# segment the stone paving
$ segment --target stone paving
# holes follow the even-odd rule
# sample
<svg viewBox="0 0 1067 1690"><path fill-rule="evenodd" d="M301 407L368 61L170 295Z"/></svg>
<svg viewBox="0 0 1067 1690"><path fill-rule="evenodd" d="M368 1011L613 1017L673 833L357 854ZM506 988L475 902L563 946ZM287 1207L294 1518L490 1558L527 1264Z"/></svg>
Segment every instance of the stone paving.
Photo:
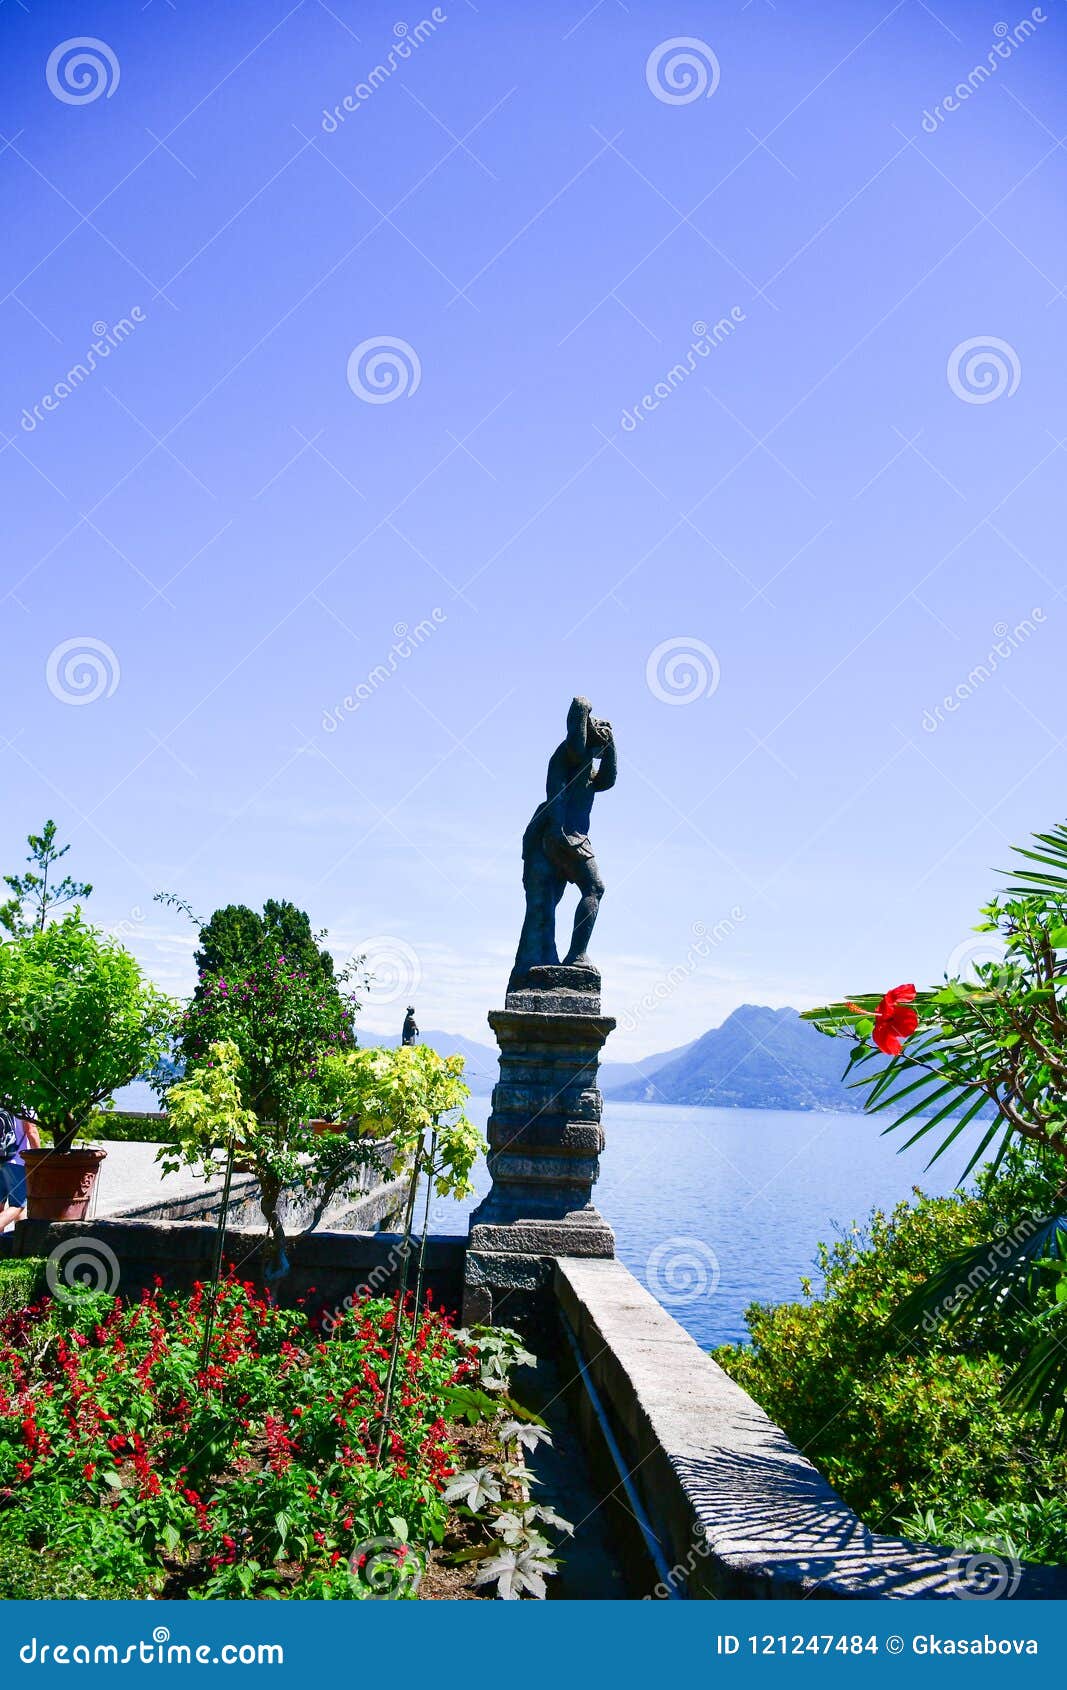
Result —
<svg viewBox="0 0 1067 1690"><path fill-rule="evenodd" d="M221 1187L221 1173L218 1181L206 1182L194 1170L186 1169L164 1176L155 1158L159 1146L140 1142L110 1141L100 1140L100 1147L107 1150L107 1157L100 1169L92 1214L111 1217L152 1202L196 1195Z"/></svg>

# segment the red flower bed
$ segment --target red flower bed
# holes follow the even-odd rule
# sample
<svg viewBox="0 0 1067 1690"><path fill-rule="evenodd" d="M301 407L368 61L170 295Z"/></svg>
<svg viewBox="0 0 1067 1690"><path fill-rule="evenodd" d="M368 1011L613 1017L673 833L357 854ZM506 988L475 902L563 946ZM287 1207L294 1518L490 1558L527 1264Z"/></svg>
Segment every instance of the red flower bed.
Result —
<svg viewBox="0 0 1067 1690"><path fill-rule="evenodd" d="M111 1585L209 1597L273 1594L356 1597L368 1593L364 1570L370 1556L380 1591L383 1557L396 1571L396 1594L402 1594L406 1546L439 1538L448 1513L440 1494L454 1468L447 1391L478 1372L467 1347L457 1343L446 1318L429 1308L415 1322L405 1310L392 1412L383 1437L382 1406L397 1309L382 1299L356 1306L325 1341L305 1313L278 1310L248 1284L231 1279L222 1287L208 1366L201 1368L206 1292L199 1284L190 1296L169 1296L158 1288L130 1307L118 1299L62 1306L45 1300L0 1322L0 1538L49 1549L80 1562Z"/></svg>

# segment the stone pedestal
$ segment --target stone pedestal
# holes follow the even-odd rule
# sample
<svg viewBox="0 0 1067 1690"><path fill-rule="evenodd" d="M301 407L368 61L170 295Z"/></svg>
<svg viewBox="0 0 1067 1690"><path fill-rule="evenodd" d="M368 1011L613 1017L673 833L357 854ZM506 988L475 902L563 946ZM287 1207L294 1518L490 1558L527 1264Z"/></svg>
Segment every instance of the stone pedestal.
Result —
<svg viewBox="0 0 1067 1690"><path fill-rule="evenodd" d="M491 1190L471 1217L463 1319L527 1325L557 1256L613 1257L614 1233L590 1201L604 1141L601 1125L601 1096L596 1084L600 1050L616 1022L600 1014L600 976L594 968L558 965L535 968L510 980L503 1011L491 1012L488 1019L500 1046L500 1078L494 1090L488 1129Z"/></svg>

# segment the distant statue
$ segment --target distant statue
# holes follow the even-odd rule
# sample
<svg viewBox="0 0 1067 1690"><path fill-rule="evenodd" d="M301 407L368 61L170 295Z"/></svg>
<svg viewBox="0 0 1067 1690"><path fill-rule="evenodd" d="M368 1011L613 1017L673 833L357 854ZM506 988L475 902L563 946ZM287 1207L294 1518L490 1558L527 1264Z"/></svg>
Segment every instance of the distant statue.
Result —
<svg viewBox="0 0 1067 1690"><path fill-rule="evenodd" d="M563 960L565 966L591 966L588 949L604 887L588 836L594 795L614 786L617 773L615 744L610 723L593 717L588 699L574 698L567 715L567 737L552 754L548 767L545 801L538 806L524 834L522 849L526 912L515 963L515 976L534 967L559 964L555 936L555 914L567 884L574 884L580 893L569 950Z"/></svg>
<svg viewBox="0 0 1067 1690"><path fill-rule="evenodd" d="M413 1046L418 1042L419 1030L415 1020L414 1006L408 1005L402 1031L402 1046Z"/></svg>

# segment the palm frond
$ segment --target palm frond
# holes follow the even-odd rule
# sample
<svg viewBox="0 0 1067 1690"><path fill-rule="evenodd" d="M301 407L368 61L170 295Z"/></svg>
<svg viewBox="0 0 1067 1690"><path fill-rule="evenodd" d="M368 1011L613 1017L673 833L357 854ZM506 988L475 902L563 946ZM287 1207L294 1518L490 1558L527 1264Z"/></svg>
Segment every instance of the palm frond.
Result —
<svg viewBox="0 0 1067 1690"><path fill-rule="evenodd" d="M1042 894L1057 904L1067 899L1067 826L1058 826L1050 832L1033 835L1034 843L1045 848L1036 850L1024 847L1013 847L1014 855L1043 866L1041 870L1015 868L1004 872L1009 876L1009 883L1006 889L1009 896L1027 896L1035 893Z"/></svg>
<svg viewBox="0 0 1067 1690"><path fill-rule="evenodd" d="M964 1316L977 1319L999 1308L1007 1297L1025 1293L1032 1286L1049 1281L1050 1271L1041 1266L1042 1261L1061 1257L1067 1245L1067 1216L1057 1215L1021 1219L1010 1231L952 1255L900 1304L893 1321L906 1331L929 1331L941 1321L952 1325Z"/></svg>
<svg viewBox="0 0 1067 1690"><path fill-rule="evenodd" d="M1040 1415L1050 1433L1053 1446L1061 1449L1067 1442L1067 1303L1060 1303L1048 1312L1048 1329L1032 1348L1004 1394L1005 1401L1013 1407L1034 1411Z"/></svg>

